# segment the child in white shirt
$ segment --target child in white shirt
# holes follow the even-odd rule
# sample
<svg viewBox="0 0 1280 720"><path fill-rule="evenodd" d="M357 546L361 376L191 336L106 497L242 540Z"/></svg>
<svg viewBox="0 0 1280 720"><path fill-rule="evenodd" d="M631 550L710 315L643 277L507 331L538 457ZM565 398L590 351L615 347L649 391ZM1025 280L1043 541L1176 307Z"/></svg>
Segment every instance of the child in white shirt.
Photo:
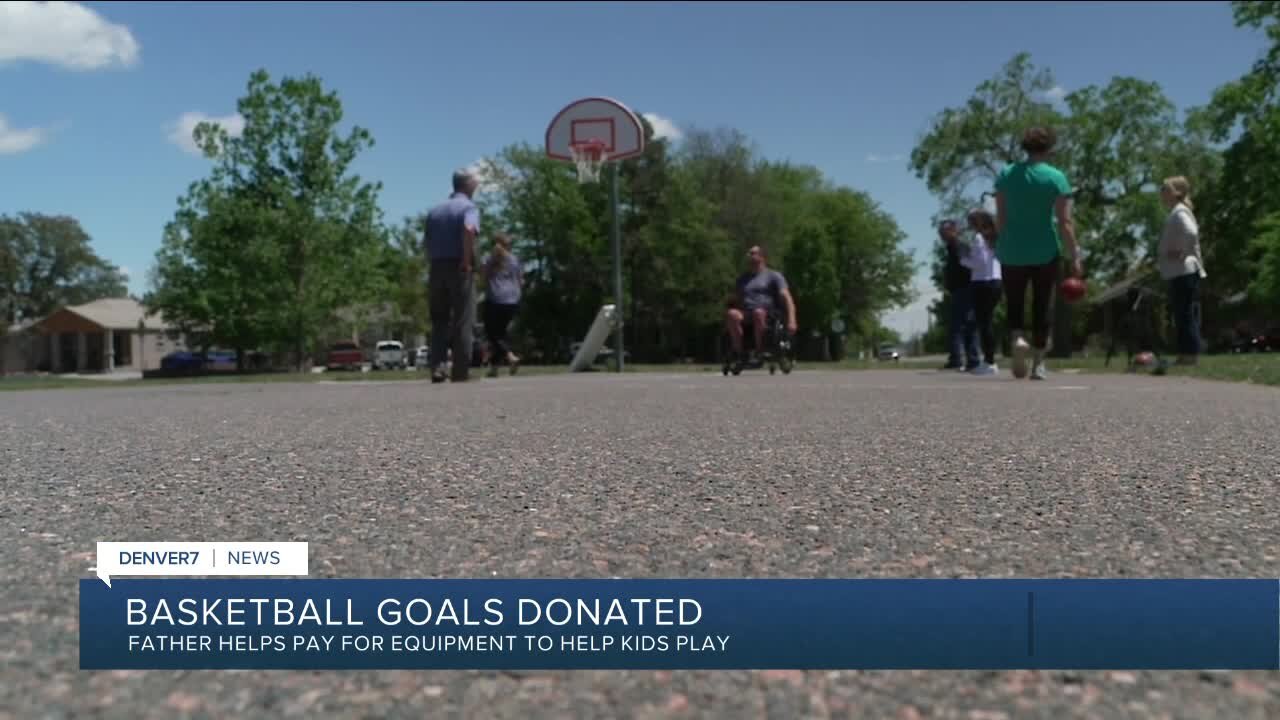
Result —
<svg viewBox="0 0 1280 720"><path fill-rule="evenodd" d="M992 214L984 210L975 210L968 215L968 225L976 234L967 255L961 258L962 264L971 270L971 282L977 325L984 357L982 363L972 371L979 375L995 375L998 371L995 361L995 337L993 329L994 311L1002 295L1001 268L996 255L996 224Z"/></svg>

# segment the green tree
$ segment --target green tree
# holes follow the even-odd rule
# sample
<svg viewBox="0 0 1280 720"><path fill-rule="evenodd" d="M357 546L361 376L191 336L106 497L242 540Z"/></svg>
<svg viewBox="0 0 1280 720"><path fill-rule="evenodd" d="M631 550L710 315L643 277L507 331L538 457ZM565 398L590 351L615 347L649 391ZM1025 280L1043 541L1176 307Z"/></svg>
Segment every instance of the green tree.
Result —
<svg viewBox="0 0 1280 720"><path fill-rule="evenodd" d="M153 289L145 300L150 307L157 309L194 345L205 349L221 346L235 349L241 367L245 351L270 345L284 329L276 309L287 300L279 276L283 269L282 249L272 240L278 220L276 211L263 205L251 188L224 188L198 182L180 202L174 218L166 227L151 278Z"/></svg>
<svg viewBox="0 0 1280 720"><path fill-rule="evenodd" d="M1200 192L1197 213L1202 229L1202 246L1216 286L1235 290L1247 288L1254 298L1271 297L1270 280L1271 244L1275 242L1274 217L1280 210L1280 201L1273 189L1280 185L1280 73L1280 2L1232 2L1236 27L1262 31L1270 46L1245 75L1216 89L1208 106L1201 109L1201 119L1215 142L1226 142L1234 136L1224 154L1220 180L1206 192Z"/></svg>
<svg viewBox="0 0 1280 720"><path fill-rule="evenodd" d="M755 145L740 131L723 128L713 131L694 129L689 131L680 150L680 162L688 167L699 193L715 207L714 223L728 235L738 257L753 245L764 246L773 258L786 257L786 239L791 236L791 229L801 217L800 199L822 188L822 176L811 168L799 168L786 164L772 164L760 160Z"/></svg>
<svg viewBox="0 0 1280 720"><path fill-rule="evenodd" d="M724 301L736 272L733 245L727 233L714 222L716 207L699 192L694 177L687 166L674 166L663 173L665 181L659 193L648 198L648 207L639 206L624 239L628 245L628 277L632 290L633 317L631 341L639 359L665 360L714 352L707 339L716 337L724 311Z"/></svg>
<svg viewBox="0 0 1280 720"><path fill-rule="evenodd" d="M1258 225L1258 232L1250 242L1250 248L1254 258L1255 275L1248 288L1250 296L1261 306L1273 308L1280 307L1280 211L1265 217Z"/></svg>
<svg viewBox="0 0 1280 720"><path fill-rule="evenodd" d="M1029 53L1020 53L1010 60L997 75L979 84L970 98L960 107L944 109L936 116L911 153L909 167L941 202L941 217L960 217L967 209L977 206L979 193L991 191L1002 168L1023 158L1025 154L1020 147L1023 130L1034 125L1062 126L1063 117L1045 97L1054 86L1052 72L1032 64Z"/></svg>
<svg viewBox="0 0 1280 720"><path fill-rule="evenodd" d="M819 211L829 224L828 236L834 247L836 270L839 280L840 318L846 322L850 335L860 341L874 343L882 341L883 328L879 320L885 312L914 303L915 293L912 282L917 265L911 253L902 248L906 236L894 218L886 212L867 194L846 188L837 188L822 195L819 201Z"/></svg>
<svg viewBox="0 0 1280 720"><path fill-rule="evenodd" d="M1091 276L1107 285L1124 278L1139 264L1153 262L1165 213L1156 191L1164 176L1185 175L1198 186L1210 183L1217 171L1216 157L1202 134L1185 126L1177 117L1177 109L1156 83L1118 76L1102 87L1089 86L1070 93L1064 99L1071 112L1065 128L1062 161L1074 186L1077 223Z"/></svg>
<svg viewBox="0 0 1280 720"><path fill-rule="evenodd" d="M76 219L68 216L24 212L13 216L0 216L0 330L7 330L8 324L41 318L64 305L77 305L104 298L122 298L127 296L126 278L116 266L98 256L91 247L91 238Z"/></svg>
<svg viewBox="0 0 1280 720"><path fill-rule="evenodd" d="M795 225L793 237L788 244L784 267L792 295L796 302L800 347L804 347L806 339L817 333L823 338L827 337L831 321L840 315L840 278L837 271L836 243L829 234L830 229L819 216L813 216ZM823 342L821 355L827 356L829 344Z"/></svg>
<svg viewBox="0 0 1280 720"><path fill-rule="evenodd" d="M414 335L426 335L430 328L426 261L422 242L425 214L405 219L394 234L394 243L386 248L381 274L392 281L392 304L395 309L397 332L403 337Z"/></svg>
<svg viewBox="0 0 1280 720"><path fill-rule="evenodd" d="M344 110L336 93L325 90L317 77L285 78L275 84L264 70L253 73L237 109L246 122L242 136L231 138L219 124L200 123L193 138L214 165L209 176L191 186L166 234L156 271L151 302L180 324L208 328L217 342L226 337L220 328L235 328L236 343L267 342L290 349L299 367L340 311L387 294L389 280L378 271L388 240L377 204L378 184L367 183L350 171L353 161L374 142L368 130L355 126L345 136L338 133ZM250 289L240 271L256 264L260 268ZM250 305L254 308L243 322L225 315Z"/></svg>

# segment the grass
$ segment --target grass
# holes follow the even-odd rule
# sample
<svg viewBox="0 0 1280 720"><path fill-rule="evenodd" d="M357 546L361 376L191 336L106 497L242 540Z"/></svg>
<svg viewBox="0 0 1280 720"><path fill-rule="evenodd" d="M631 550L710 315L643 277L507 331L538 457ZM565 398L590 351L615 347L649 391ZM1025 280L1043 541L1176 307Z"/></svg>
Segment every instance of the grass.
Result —
<svg viewBox="0 0 1280 720"><path fill-rule="evenodd" d="M124 387L198 384L308 382L429 381L426 372L310 373L288 372L256 375L116 381L52 376L13 376L0 378L0 392L11 391ZM1202 356L1198 365L1190 367L1169 367L1168 376L1280 386L1280 353L1255 353L1251 354ZM936 368L941 360L934 358L920 359L908 358L899 363L851 360L835 363L800 363L800 369L829 371L886 370L919 370ZM1049 361L1050 371L1072 370L1084 373L1123 373L1126 369L1125 357L1114 357L1110 367L1106 367L1104 357L1094 356ZM688 364L630 364L625 367L626 373L720 373L721 365L710 363ZM563 365L549 366L522 366L519 376L560 374L567 371ZM599 368L600 373L612 372Z"/></svg>
<svg viewBox="0 0 1280 720"><path fill-rule="evenodd" d="M1166 375L1172 377L1187 377L1200 379L1276 386L1280 386L1280 353L1251 353L1245 354L1210 355L1202 356L1196 366L1169 366ZM1121 374L1127 372L1127 359L1122 355L1113 357L1110 366L1106 365L1105 356L1096 355L1089 357L1075 357L1067 359L1051 359L1047 362L1050 372L1069 370L1093 374ZM897 365L905 369L915 369L937 367L938 361L924 362L908 359ZM847 365L852 368L868 367L868 363L855 361ZM1007 361L1002 358L997 362L1007 369Z"/></svg>

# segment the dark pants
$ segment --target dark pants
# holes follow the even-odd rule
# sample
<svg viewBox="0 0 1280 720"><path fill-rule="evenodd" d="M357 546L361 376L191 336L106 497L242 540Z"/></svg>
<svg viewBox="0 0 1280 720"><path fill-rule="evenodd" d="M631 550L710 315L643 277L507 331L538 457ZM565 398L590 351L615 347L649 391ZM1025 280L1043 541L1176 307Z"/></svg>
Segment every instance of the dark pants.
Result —
<svg viewBox="0 0 1280 720"><path fill-rule="evenodd" d="M489 340L491 348L490 361L494 366L505 362L511 351L507 339L508 328L518 309L518 304L498 304L486 300L484 323L485 333Z"/></svg>
<svg viewBox="0 0 1280 720"><path fill-rule="evenodd" d="M1177 345L1179 354L1191 356L1200 354L1201 303L1200 298L1200 277L1197 272L1174 278L1170 281L1170 293L1174 321L1177 333Z"/></svg>
<svg viewBox="0 0 1280 720"><path fill-rule="evenodd" d="M432 338L430 354L430 367L433 372L438 371L446 361L448 350L453 349L452 377L456 380L468 379L473 351L473 332L475 308L474 289L474 278L472 273L463 273L458 260L440 260L431 262L429 279L430 311L432 326Z"/></svg>
<svg viewBox="0 0 1280 720"><path fill-rule="evenodd" d="M976 281L972 285L974 301L974 310L984 361L989 365L995 363L995 351L996 343L993 326L994 312L999 303L1002 293L1002 286L999 280Z"/></svg>
<svg viewBox="0 0 1280 720"><path fill-rule="evenodd" d="M1032 346L1040 351L1047 347L1050 329L1052 302L1059 269L1059 259L1055 258L1051 263L1035 266L1002 266L1002 273L1007 305L1007 321L1010 332L1025 332L1025 300L1027 285L1032 287Z"/></svg>
<svg viewBox="0 0 1280 720"><path fill-rule="evenodd" d="M977 344L977 330L975 318L972 285L967 285L951 291L951 312L949 333L950 349L947 366L961 366L963 356L964 365L971 368L979 365L979 356Z"/></svg>

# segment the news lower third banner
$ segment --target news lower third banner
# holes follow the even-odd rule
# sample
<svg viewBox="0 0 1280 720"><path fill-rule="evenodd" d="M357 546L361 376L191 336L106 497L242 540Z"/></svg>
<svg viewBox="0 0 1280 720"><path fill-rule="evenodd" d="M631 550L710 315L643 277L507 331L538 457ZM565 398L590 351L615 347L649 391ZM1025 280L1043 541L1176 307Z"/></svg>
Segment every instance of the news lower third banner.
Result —
<svg viewBox="0 0 1280 720"><path fill-rule="evenodd" d="M1280 669L1280 580L500 580L254 579L116 579L110 586L94 578L80 581L80 665L82 669L287 669L292 670L467 669Z"/></svg>

